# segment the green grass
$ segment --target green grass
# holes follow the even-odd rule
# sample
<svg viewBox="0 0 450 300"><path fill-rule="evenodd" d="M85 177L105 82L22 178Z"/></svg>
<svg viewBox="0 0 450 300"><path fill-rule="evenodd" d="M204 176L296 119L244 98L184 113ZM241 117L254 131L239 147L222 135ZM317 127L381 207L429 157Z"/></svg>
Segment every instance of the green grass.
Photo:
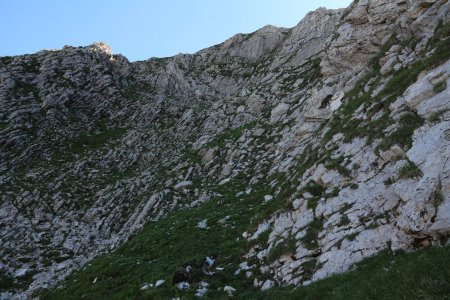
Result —
<svg viewBox="0 0 450 300"><path fill-rule="evenodd" d="M285 239L274 247L272 248L267 257L267 258L270 263L273 262L281 256L283 255L290 254L294 254L296 250L296 239L290 236L289 237Z"/></svg>
<svg viewBox="0 0 450 300"><path fill-rule="evenodd" d="M450 264L450 247L444 248L433 248L411 253L396 253L384 252L374 257L365 260L356 266L356 270L339 275L336 275L321 281L295 289L289 287L273 289L267 292L250 292L239 295L238 299L256 299L260 300L267 299L331 299L336 300L343 299L378 299L382 300L391 299L450 299L450 268L445 267Z"/></svg>
<svg viewBox="0 0 450 300"><path fill-rule="evenodd" d="M344 141L349 142L356 137L368 137L368 143L377 138L384 138L378 149L386 149L395 144L406 147L410 147L412 134L420 123L418 122L408 125L402 124L400 129L394 132L389 137L384 137L383 130L396 122L389 117L389 105L404 93L408 87L412 85L417 79L421 72L432 69L447 61L450 57L450 22L445 24L441 23L435 31L433 38L430 39L427 50L433 50L432 54L403 69L393 72L391 77L380 92L374 97L370 96L379 82L381 77L378 62L390 46L398 42L394 36L382 48L379 55L374 58L370 63L371 71L358 83L352 91L347 94L348 100L342 105L333 118L328 124L330 129L325 135L323 139L323 144L325 144L336 134L340 132L344 134ZM367 107L374 105L372 109L366 113L371 116L379 112L385 112L380 119L365 121L352 118L352 114L364 103ZM370 79L376 80L372 87L368 92L364 92L364 87ZM445 87L445 83L439 83L435 90L437 92L442 91ZM406 44L412 41L405 41Z"/></svg>
<svg viewBox="0 0 450 300"><path fill-rule="evenodd" d="M347 215L343 215L341 218L340 222L339 222L338 226L345 226L349 224L350 224L350 220Z"/></svg>
<svg viewBox="0 0 450 300"><path fill-rule="evenodd" d="M212 277L197 271L190 279L193 285L205 279L210 285L209 296L214 299L227 295L222 291L216 290L229 284L241 291L252 288L253 281L242 276L234 276L235 272L249 246L240 234L252 227L256 227L267 214L266 210L278 200L275 199L268 203L262 203L263 196L268 191L256 188L250 195L236 198L235 193L247 186L242 178L222 186L210 187L221 195L197 208L176 212L159 221L147 223L142 232L113 253L97 258L90 266L71 275L63 284L64 289L55 289L43 292L42 299L78 299L82 298L93 299L168 299L175 296L186 295L192 298L195 291L180 291L171 283L175 273L188 263L195 261L197 265L204 261L206 256L215 257L219 266L225 269L217 272ZM166 279L166 284L159 288L141 291L140 287L147 283L152 283L160 279ZM208 229L197 229L197 222L208 218ZM230 221L225 224L220 224L216 221L230 215ZM95 277L98 281L93 284Z"/></svg>
<svg viewBox="0 0 450 300"><path fill-rule="evenodd" d="M444 110L440 110L434 113L427 118L427 122L434 124L435 123L439 122L444 114L449 111L446 109L442 109Z"/></svg>
<svg viewBox="0 0 450 300"><path fill-rule="evenodd" d="M316 218L309 225L306 230L306 234L305 235L301 240L306 248L312 250L317 248L318 246L317 237L318 239L318 234L322 231L323 227L323 220Z"/></svg>
<svg viewBox="0 0 450 300"><path fill-rule="evenodd" d="M308 183L303 189L304 192L307 192L316 197L318 197L322 196L325 190L325 188L316 183L312 181Z"/></svg>
<svg viewBox="0 0 450 300"><path fill-rule="evenodd" d="M402 167L401 168L398 173L398 178L402 179L413 178L418 178L422 176L422 173L420 169L412 162L408 160L406 164Z"/></svg>
<svg viewBox="0 0 450 300"><path fill-rule="evenodd" d="M251 122L242 126L230 129L227 130L222 133L215 136L215 138L204 146L206 148L211 148L217 146L220 148L224 148L227 142L234 142L240 138L246 129L248 129L252 128L258 124L255 122Z"/></svg>
<svg viewBox="0 0 450 300"><path fill-rule="evenodd" d="M441 81L437 83L433 86L433 88L435 93L437 94L443 92L447 87L447 82L445 81Z"/></svg>
<svg viewBox="0 0 450 300"><path fill-rule="evenodd" d="M100 133L92 135L87 135L81 136L74 140L69 146L70 151L75 154L80 154L87 150L92 149L96 149L101 147L110 140L116 139L121 137L128 131L123 128L114 128L108 129L104 128Z"/></svg>
<svg viewBox="0 0 450 300"><path fill-rule="evenodd" d="M412 113L404 114L398 121L399 126L396 130L384 138L381 142L377 147L377 151L386 151L394 145L398 145L404 148L409 149L412 145L412 135L416 129L423 125L424 121L422 118L417 115Z"/></svg>
<svg viewBox="0 0 450 300"><path fill-rule="evenodd" d="M345 177L349 177L351 173L351 171L346 168L343 164L345 160L346 159L342 156L339 157L335 159L329 159L325 165L326 168L330 170L336 170L342 175Z"/></svg>
<svg viewBox="0 0 450 300"><path fill-rule="evenodd" d="M43 291L40 299L169 299L173 297L182 297L182 299L195 299L194 291L180 291L171 282L186 264L195 265L201 264L206 256L215 257L219 266L225 269L209 276L196 269L188 277L193 285L203 280L211 284L206 299L227 299L226 294L219 289L226 285L230 285L237 289L238 299L437 299L446 299L450 294L450 269L444 267L450 263L450 248L434 248L410 254L384 252L357 265L356 270L340 275L336 275L308 286L296 288L289 286L262 292L252 286L253 280L245 278L244 274L234 275L239 263L243 261L242 256L248 248L246 242L237 238L246 229L253 214L258 208L253 197L242 200L232 199L224 203L212 201L194 209L174 213L161 221L148 223L140 234L113 253L97 258L85 268L74 273L63 283L62 287ZM307 237L313 244L322 225L319 219L307 230ZM292 251L293 240L287 239L272 256L278 256ZM151 288L145 292L140 290L144 283L152 283L160 279L165 279L166 283L158 288ZM302 267L306 275L311 274L318 268L317 263L313 258ZM207 217L209 229L198 229L195 224ZM227 225L216 223L226 215L232 216Z"/></svg>
<svg viewBox="0 0 450 300"><path fill-rule="evenodd" d="M29 83L17 80L16 80L14 86L11 91L13 96L20 95L18 96L24 97L29 96L27 95L32 94L35 99L39 99L39 90L37 86Z"/></svg>

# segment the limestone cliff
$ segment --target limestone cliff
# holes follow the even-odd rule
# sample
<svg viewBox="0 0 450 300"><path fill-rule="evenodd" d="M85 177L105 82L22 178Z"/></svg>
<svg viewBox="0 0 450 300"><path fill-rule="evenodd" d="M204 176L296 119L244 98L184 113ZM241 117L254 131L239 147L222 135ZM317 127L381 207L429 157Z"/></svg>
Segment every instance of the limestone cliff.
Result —
<svg viewBox="0 0 450 300"><path fill-rule="evenodd" d="M100 42L87 47L67 46L60 50L46 50L30 55L0 58L0 268L2 278L10 278L15 284L1 295L23 298L43 288L50 287L97 255L111 251L137 233L146 222L163 218L168 212L193 208L219 197L214 188L238 181L246 187L232 192L237 198L261 192L257 205L272 207L253 229L241 234L250 244L241 261L251 261L268 279L253 281L256 287L291 284L300 285L346 271L352 264L388 248L410 250L447 244L450 230L450 107L448 86L450 79L450 3L443 0L359 0L346 9L334 10L321 9L310 13L295 27L290 29L267 26L251 34L239 34L220 44L195 53L130 63L125 57L113 54L107 45ZM295 245L275 255L286 243Z"/></svg>

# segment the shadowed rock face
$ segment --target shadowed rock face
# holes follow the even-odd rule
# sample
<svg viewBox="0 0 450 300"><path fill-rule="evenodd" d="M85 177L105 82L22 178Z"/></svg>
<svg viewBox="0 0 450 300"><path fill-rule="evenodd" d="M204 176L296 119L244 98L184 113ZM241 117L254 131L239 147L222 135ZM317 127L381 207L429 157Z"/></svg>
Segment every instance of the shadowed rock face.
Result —
<svg viewBox="0 0 450 300"><path fill-rule="evenodd" d="M304 284L348 269L353 263L387 248L407 250L446 243L450 227L450 141L449 102L450 58L440 54L438 41L449 39L445 25L449 20L449 1L361 0L342 10L321 9L310 13L296 27L289 29L267 26L251 34L238 34L222 44L195 53L131 63L122 55L114 55L106 44L100 42L87 47L65 47L61 50L45 50L31 55L0 57L0 272L21 285L8 291L20 299L41 288L53 285L97 255L111 250L137 232L145 222L163 217L169 211L187 209L208 201L215 193L203 184L222 185L243 174L248 176L248 192L263 182L273 190L270 200L284 195L288 204L261 223L260 228L243 236L251 240L270 229L266 246L256 246L246 255L260 262L260 268L280 284ZM295 251L268 263L265 257L278 243L295 238ZM317 262L312 272L306 273L302 266L313 259ZM415 76L409 82L403 72L407 69ZM255 285L269 286L256 280Z"/></svg>

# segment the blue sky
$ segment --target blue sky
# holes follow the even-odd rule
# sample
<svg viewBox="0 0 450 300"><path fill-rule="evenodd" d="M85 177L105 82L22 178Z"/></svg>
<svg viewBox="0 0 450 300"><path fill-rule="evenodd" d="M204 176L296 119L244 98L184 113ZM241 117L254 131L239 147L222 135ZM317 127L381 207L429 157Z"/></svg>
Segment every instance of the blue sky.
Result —
<svg viewBox="0 0 450 300"><path fill-rule="evenodd" d="M306 13L321 6L329 8L339 8L348 6L352 0L180 0L0 0L0 56L33 53L42 49L50 49L61 48L65 45L88 45L96 41L103 41L110 45L114 53L121 53L132 61L156 57L172 56L178 53L192 53L209 46L220 43L237 33L245 33L252 32L268 24L285 27L293 27L303 18Z"/></svg>

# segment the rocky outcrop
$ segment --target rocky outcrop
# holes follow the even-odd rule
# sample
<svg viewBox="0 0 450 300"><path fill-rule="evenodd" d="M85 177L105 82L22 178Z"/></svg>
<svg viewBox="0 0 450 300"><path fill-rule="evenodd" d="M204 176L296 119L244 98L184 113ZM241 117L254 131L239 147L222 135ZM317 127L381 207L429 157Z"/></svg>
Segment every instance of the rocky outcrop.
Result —
<svg viewBox="0 0 450 300"><path fill-rule="evenodd" d="M449 83L448 26L450 1L407 1L361 0L342 10L320 9L307 15L296 27L289 29L267 26L251 34L235 36L223 43L193 54L130 63L124 56L114 55L107 45L99 43L86 47L70 47L28 55L0 58L0 233L1 277L12 283L10 290L2 290L4 297L25 298L41 288L50 287L97 255L111 251L139 231L146 222L163 218L167 212L196 207L218 196L215 187L226 187L237 179L246 187L226 193L240 197L261 193L260 205L273 205L273 210L253 231L241 234L249 241L250 249L242 259L252 261L244 270L258 269L266 280L255 279L255 286L265 290L279 284L305 284L346 270L354 263L388 248L407 250L447 244L450 230L449 123ZM208 215L198 226L207 230ZM285 250L285 244L296 246Z"/></svg>

